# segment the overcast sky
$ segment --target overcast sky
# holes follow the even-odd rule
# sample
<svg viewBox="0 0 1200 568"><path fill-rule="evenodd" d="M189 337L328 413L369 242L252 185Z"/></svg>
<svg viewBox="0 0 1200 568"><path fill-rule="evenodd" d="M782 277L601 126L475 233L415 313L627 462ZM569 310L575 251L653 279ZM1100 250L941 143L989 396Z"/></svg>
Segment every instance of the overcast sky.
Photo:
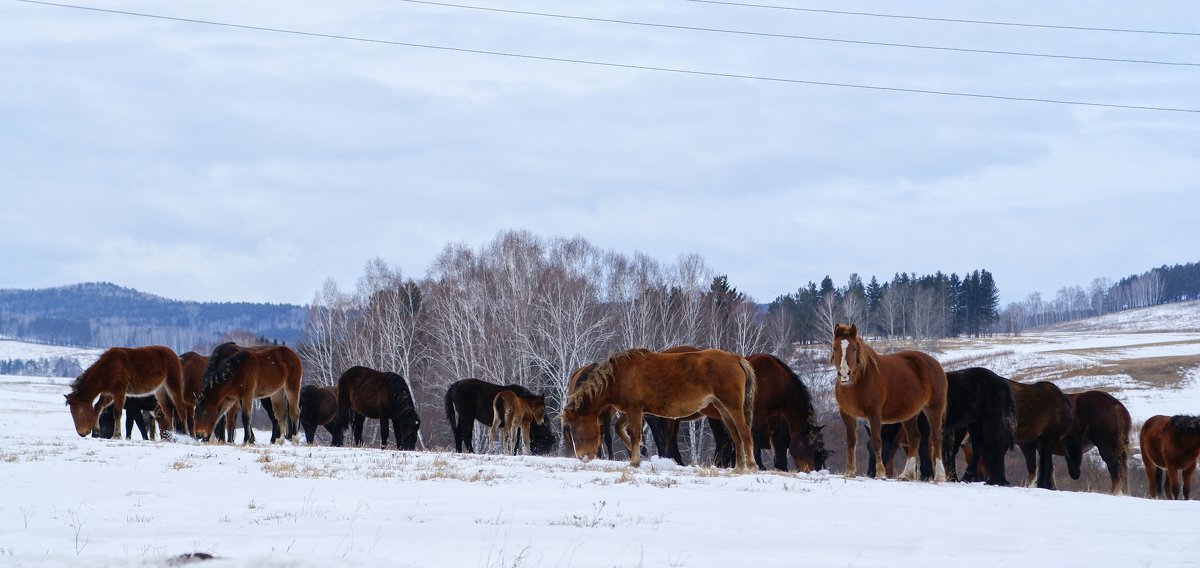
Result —
<svg viewBox="0 0 1200 568"><path fill-rule="evenodd" d="M680 253L697 252L738 287L763 302L828 275L842 285L851 272L888 278L897 272L992 270L1005 302L1160 265L1200 261L1200 114L1059 105L736 79L531 60L184 23L0 0L0 287L26 288L105 280L172 298L307 303L329 276L350 287L376 255L418 278L448 241L482 246L502 230L522 228L544 237L581 235L601 247L673 261ZM76 1L87 6L370 39L583 60L813 81L1127 105L1200 109L1200 37L991 26L749 8L675 0L518 1L462 0L463 4L645 22L865 41L1187 63L1172 66L950 52L655 28L431 6L403 1ZM1200 5L1193 2L847 2L773 0L781 5L965 19L1200 32Z"/></svg>

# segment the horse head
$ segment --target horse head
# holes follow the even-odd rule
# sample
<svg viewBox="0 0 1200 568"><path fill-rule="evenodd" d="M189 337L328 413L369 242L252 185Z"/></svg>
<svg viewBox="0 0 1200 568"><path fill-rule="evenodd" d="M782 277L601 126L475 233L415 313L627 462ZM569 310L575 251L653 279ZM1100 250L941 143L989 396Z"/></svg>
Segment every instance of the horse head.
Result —
<svg viewBox="0 0 1200 568"><path fill-rule="evenodd" d="M575 456L586 463L597 457L601 438L600 422L598 413L586 413L568 405L560 415L560 419L567 430L574 448Z"/></svg>
<svg viewBox="0 0 1200 568"><path fill-rule="evenodd" d="M83 399L76 393L65 394L65 404L70 407L70 411L72 416L77 433L82 437L86 437L92 433L93 429L97 427L99 414L93 406L91 401Z"/></svg>
<svg viewBox="0 0 1200 568"><path fill-rule="evenodd" d="M540 425L544 424L545 420L546 399L545 395L537 395L530 400L530 404L535 422Z"/></svg>
<svg viewBox="0 0 1200 568"><path fill-rule="evenodd" d="M857 376L869 367L875 367L876 363L869 348L857 334L857 325L836 324L834 331L830 364L835 366L837 373L838 385L849 386L853 384Z"/></svg>

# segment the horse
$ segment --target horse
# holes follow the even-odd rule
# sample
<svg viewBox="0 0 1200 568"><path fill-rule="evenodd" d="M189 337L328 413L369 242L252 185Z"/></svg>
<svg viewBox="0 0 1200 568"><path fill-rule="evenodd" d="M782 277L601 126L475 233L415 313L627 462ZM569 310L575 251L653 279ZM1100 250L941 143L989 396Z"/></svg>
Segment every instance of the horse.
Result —
<svg viewBox="0 0 1200 568"><path fill-rule="evenodd" d="M183 400L187 418L183 418L184 413L168 400L166 405L160 407L163 415L171 415L178 425L187 425L182 428L177 427L176 432L189 435L194 432L194 415L196 400L204 385L204 375L210 358L193 351L189 351L179 356L183 379ZM239 404L233 404L225 415L219 419L215 427L217 438L221 441L232 442L236 431L236 418L239 408Z"/></svg>
<svg viewBox="0 0 1200 568"><path fill-rule="evenodd" d="M155 414L158 409L157 399L151 395L146 397L127 397L125 401L125 438L131 439L133 426L137 426L143 440L153 440L157 433L157 427ZM117 426L111 404L102 411L98 420L97 429L92 432L92 436L107 439L112 438Z"/></svg>
<svg viewBox="0 0 1200 568"><path fill-rule="evenodd" d="M773 467L782 471L788 471L788 453L797 471L804 472L825 470L825 461L830 454L825 448L822 432L823 426L818 423L810 392L796 373L783 361L771 354L759 353L746 357L757 375L752 427L753 453L758 469L765 469L760 452L769 445L774 451ZM727 431L716 421L709 419L717 449L716 465L725 467L732 466L732 450Z"/></svg>
<svg viewBox="0 0 1200 568"><path fill-rule="evenodd" d="M505 390L511 391L528 400L540 398L544 401L544 396L536 394L524 387L516 384L500 385L472 378L460 380L450 385L444 397L445 413L455 439L456 452L462 453L465 446L467 452L475 453L472 432L476 421L489 428L495 419L493 405L496 395ZM535 427L533 435L539 434Z"/></svg>
<svg viewBox="0 0 1200 568"><path fill-rule="evenodd" d="M176 354L169 348L160 345L134 348L113 347L107 350L72 383L70 393L64 396L71 413L76 431L82 437L88 436L97 425L100 411L111 404L114 409L114 423L120 423L126 396L134 397L152 395L160 398L160 403L166 400L181 401L183 397L183 389L180 365ZM121 432L115 429L113 436L116 440L121 438Z"/></svg>
<svg viewBox="0 0 1200 568"><path fill-rule="evenodd" d="M274 418L281 410L287 425L286 439L291 440L297 432L298 402L302 371L301 361L295 351L285 346L271 346L240 347L231 341L216 347L211 354L204 375L204 386L196 401L195 424L195 436L206 441L213 432L218 417L226 412L236 403L240 403L243 428L243 444L250 444L256 440L250 423L254 400L269 397L273 398L270 413ZM282 443L282 437L278 435L278 428L273 420L272 443Z"/></svg>
<svg viewBox="0 0 1200 568"><path fill-rule="evenodd" d="M1026 463L1027 473L1026 486L1053 490L1055 486L1053 476L1053 455L1072 426L1074 419L1070 400L1055 384L1045 381L1028 384L1004 379L1012 390L1016 408L1016 425L1014 431L1015 444L1021 449ZM964 478L971 479L977 476L979 456L964 451L968 463Z"/></svg>
<svg viewBox="0 0 1200 568"><path fill-rule="evenodd" d="M1073 409L1073 424L1055 450L1055 454L1067 457L1068 471L1072 479L1079 479L1083 453L1092 447L1096 447L1109 472L1112 483L1110 493L1114 495L1128 494L1128 459L1131 452L1130 437L1132 422L1129 412L1123 404L1110 394L1100 391L1088 391L1066 395Z"/></svg>
<svg viewBox="0 0 1200 568"><path fill-rule="evenodd" d="M305 385L301 390L299 400L299 423L305 435L306 443L310 444L314 443L318 426L324 426L331 436L334 428L333 424L338 410L338 393L337 386L327 386Z"/></svg>
<svg viewBox="0 0 1200 568"><path fill-rule="evenodd" d="M378 419L382 448L386 448L389 435L389 421L394 428L396 449L410 451L416 448L420 426L420 421L410 389L402 376L393 372L384 372L361 366L354 366L343 373L338 381L337 413L332 428L332 446L342 447L345 428L353 416L353 431L356 445L361 446L363 428L366 418Z"/></svg>
<svg viewBox="0 0 1200 568"><path fill-rule="evenodd" d="M601 457L608 459L613 459L611 428L615 412L610 408L602 412L600 416L603 443L601 449ZM567 390L567 398L575 391L580 380L584 379L588 374L597 367L598 363L590 363L574 370L568 377ZM561 427L564 444L571 440L569 428L564 422ZM573 444L569 451L574 453Z"/></svg>
<svg viewBox="0 0 1200 568"><path fill-rule="evenodd" d="M569 426L577 457L589 462L596 455L600 440L599 415L610 406L627 416L627 423L636 427L629 428L631 453L630 466L640 466L641 425L644 413L669 418L683 418L694 414L711 404L716 408L727 428L736 433L737 468L745 471L752 467L750 431L756 379L751 364L742 357L718 350L678 353L657 353L644 349L629 349L612 355L589 374L567 401L560 418Z"/></svg>
<svg viewBox="0 0 1200 568"><path fill-rule="evenodd" d="M910 448L919 448L918 414L924 413L930 424L929 447L930 461L934 463L934 482L944 482L946 478L942 457L942 428L948 389L946 375L940 364L929 355L916 351L903 351L887 355L879 355L859 336L855 325L837 324L834 330L830 363L838 369L834 392L847 436L847 466L845 478L853 477L856 471L855 454L857 419L868 419L877 478L885 475L881 454L881 424L902 422ZM920 479L916 456L909 456L900 477L912 480Z"/></svg>
<svg viewBox="0 0 1200 568"><path fill-rule="evenodd" d="M488 447L490 448L497 429L501 429L501 449L504 454L515 454L519 430L523 436L524 442L523 450L525 455L530 455L530 428L532 422L544 423L545 407L544 397L540 398L537 402L529 401L517 395L512 391L501 391L496 396L493 403L493 410L494 418L488 434Z"/></svg>
<svg viewBox="0 0 1200 568"><path fill-rule="evenodd" d="M1193 476L1200 453L1200 416L1178 415L1170 416L1156 415L1144 421L1140 434L1140 448L1147 479L1149 499L1157 499L1161 490L1165 499L1189 499Z"/></svg>

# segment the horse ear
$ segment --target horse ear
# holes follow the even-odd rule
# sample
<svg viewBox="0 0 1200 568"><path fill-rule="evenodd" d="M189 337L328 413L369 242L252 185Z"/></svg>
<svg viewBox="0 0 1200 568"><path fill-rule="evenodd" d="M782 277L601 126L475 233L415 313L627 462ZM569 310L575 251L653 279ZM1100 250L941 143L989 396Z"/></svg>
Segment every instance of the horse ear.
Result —
<svg viewBox="0 0 1200 568"><path fill-rule="evenodd" d="M856 337L857 335L857 329L855 324L851 324L849 333L851 338L852 337Z"/></svg>

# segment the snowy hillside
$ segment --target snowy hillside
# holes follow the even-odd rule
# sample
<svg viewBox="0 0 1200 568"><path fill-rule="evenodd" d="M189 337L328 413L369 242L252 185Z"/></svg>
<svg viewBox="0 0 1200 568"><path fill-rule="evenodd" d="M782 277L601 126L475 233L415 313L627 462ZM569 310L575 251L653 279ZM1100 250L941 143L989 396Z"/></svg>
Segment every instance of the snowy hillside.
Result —
<svg viewBox="0 0 1200 568"><path fill-rule="evenodd" d="M99 349L58 346L33 343L8 338L0 337L0 360L7 360L11 359L24 360L52 359L62 357L73 358L79 362L81 368L87 368L99 357L103 350Z"/></svg>
<svg viewBox="0 0 1200 568"><path fill-rule="evenodd" d="M456 566L894 566L917 561L926 566L1001 565L1179 565L1200 558L1200 540L1194 534L1200 514L1194 503L975 485L841 479L841 475L761 473L738 475L655 460L632 472L622 463L554 458L502 457L298 446L238 446L82 439L74 434L61 400L63 385L20 377L2 377L0 389L0 564L53 567L77 565L82 557L88 566L177 566L180 554L205 552L220 558L203 566Z"/></svg>

